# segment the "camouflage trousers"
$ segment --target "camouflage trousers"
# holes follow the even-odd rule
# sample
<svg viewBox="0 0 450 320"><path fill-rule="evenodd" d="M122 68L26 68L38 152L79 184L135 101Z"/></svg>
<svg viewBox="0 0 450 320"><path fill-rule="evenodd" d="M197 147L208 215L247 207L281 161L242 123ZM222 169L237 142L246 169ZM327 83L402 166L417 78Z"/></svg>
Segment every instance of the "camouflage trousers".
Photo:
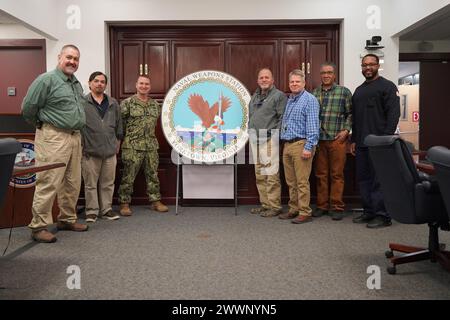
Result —
<svg viewBox="0 0 450 320"><path fill-rule="evenodd" d="M147 193L150 202L161 200L159 179L157 174L159 162L159 156L157 150L147 151L142 151L131 149L122 149L121 157L123 165L123 169L121 183L118 191L119 203L130 203L133 192L133 187L135 179L141 167L143 166L147 189Z"/></svg>

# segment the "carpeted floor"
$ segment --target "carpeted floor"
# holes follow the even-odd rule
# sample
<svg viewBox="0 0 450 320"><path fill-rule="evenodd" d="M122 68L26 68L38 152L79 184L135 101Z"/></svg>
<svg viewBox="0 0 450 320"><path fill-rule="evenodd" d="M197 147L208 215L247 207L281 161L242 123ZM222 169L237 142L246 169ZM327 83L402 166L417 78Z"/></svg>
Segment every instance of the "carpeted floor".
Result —
<svg viewBox="0 0 450 320"><path fill-rule="evenodd" d="M396 276L386 273L387 259L383 256L389 242L423 246L427 244L428 231L426 225L405 225L394 222L391 227L373 230L352 223L350 213L341 221L333 221L327 216L316 219L311 223L297 225L275 218L263 218L249 213L251 206L240 206L236 217L234 208L184 207L177 216L173 206L169 213L157 213L143 206L134 208L133 216L114 221L100 220L93 224L88 232L80 233L61 231L56 233L58 240L55 244L38 244L32 241L27 227L13 229L11 243L5 256L0 258L0 299L269 299L450 299L450 274L443 270L439 264L425 261L398 266ZM372 264L381 268L381 290L367 289L368 269ZM66 282L74 277L66 270L73 265L80 267L80 289L69 290ZM8 242L9 229L1 229L0 234L0 249L2 253ZM440 242L450 244L450 233L440 231Z"/></svg>

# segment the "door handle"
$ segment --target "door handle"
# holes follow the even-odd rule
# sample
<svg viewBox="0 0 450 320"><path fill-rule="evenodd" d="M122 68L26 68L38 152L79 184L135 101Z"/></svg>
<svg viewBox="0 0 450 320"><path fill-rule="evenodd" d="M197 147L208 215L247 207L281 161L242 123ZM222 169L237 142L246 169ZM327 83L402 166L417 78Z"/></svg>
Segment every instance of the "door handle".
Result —
<svg viewBox="0 0 450 320"><path fill-rule="evenodd" d="M304 61L301 65L302 67L301 68L304 73L305 71L305 64Z"/></svg>
<svg viewBox="0 0 450 320"><path fill-rule="evenodd" d="M144 71L145 75L148 75L148 66L149 65L145 64L145 68Z"/></svg>
<svg viewBox="0 0 450 320"><path fill-rule="evenodd" d="M307 66L307 74L310 74L310 64L308 61Z"/></svg>
<svg viewBox="0 0 450 320"><path fill-rule="evenodd" d="M139 75L143 75L143 66L141 63L139 66Z"/></svg>

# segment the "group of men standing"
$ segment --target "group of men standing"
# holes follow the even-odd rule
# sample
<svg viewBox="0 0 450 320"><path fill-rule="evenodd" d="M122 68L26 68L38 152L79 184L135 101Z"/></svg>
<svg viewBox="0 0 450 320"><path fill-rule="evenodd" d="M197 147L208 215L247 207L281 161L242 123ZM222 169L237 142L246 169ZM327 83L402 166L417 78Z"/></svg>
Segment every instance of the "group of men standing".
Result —
<svg viewBox="0 0 450 320"><path fill-rule="evenodd" d="M252 213L267 217L279 216L280 219L291 219L292 223L301 224L312 221L312 217L331 216L333 220L343 220L345 205L343 201L344 181L344 170L347 154L347 141L351 133L350 152L356 156L356 175L362 199L363 214L353 219L353 223L366 223L368 228L377 228L391 225L391 219L385 208L381 191L364 139L368 134L387 135L394 134L400 114L399 96L396 85L379 75L379 57L370 53L362 58L361 69L366 81L356 89L353 96L348 88L336 84L336 65L330 62L323 63L320 69L321 85L311 93L305 90L305 75L302 70L293 70L289 75L289 88L291 92L287 100L284 94L275 87L272 72L266 68L260 70L257 78L258 88L250 101L249 116L250 142L255 164L256 181L261 206L251 210ZM282 146L282 160L286 182L289 188L289 209L287 213L282 213L280 180L278 167L280 146ZM310 189L309 178L313 165L317 184L317 205L314 213L310 206Z"/></svg>
<svg viewBox="0 0 450 320"><path fill-rule="evenodd" d="M41 75L32 83L22 104L22 112L25 119L36 127L35 142L36 165L59 162L65 163L65 167L37 173L37 177L32 209L33 218L29 226L33 239L38 242L51 243L56 241L56 237L47 228L53 223L52 210L54 200L57 195L59 211L57 229L80 232L88 230L88 225L77 222L77 204L82 178L84 182L86 223L94 223L98 217L110 220L116 220L120 218L119 214L113 211L112 204L117 159L116 155L122 150L123 171L119 191L120 213L123 217L132 215L130 205L134 181L140 168L143 167L147 185L147 192L153 211L165 212L169 210L161 201L157 172L158 164L158 145L155 135L155 128L161 109L157 102L148 96L151 87L150 78L146 76L139 76L136 85L137 93L120 104L113 98L106 94L107 76L101 72L93 72L89 78L89 93L84 97L81 85L74 74L79 67L80 51L75 45L65 45L60 52L56 69Z"/></svg>
<svg viewBox="0 0 450 320"><path fill-rule="evenodd" d="M379 62L377 56L368 53L362 60L362 72L366 80L352 95L348 89L335 83L337 67L332 63L324 63L320 70L322 84L311 93L305 90L305 74L300 70L293 70L289 75L289 97L275 87L272 72L266 68L260 70L257 79L258 87L249 104L250 147L254 156L256 181L261 206L250 211L265 217L278 216L298 224L309 222L314 217L330 214L334 220L341 220L344 212L343 195L347 137L352 133L351 153L356 154L357 175L364 208L363 215L354 219L356 223L364 222L369 227L390 226L390 218L385 209L380 189L363 140L369 134L394 134L400 111L396 85L378 75ZM147 194L153 210L166 213L169 209L162 203L157 173L158 167L158 142L154 131L162 109L149 95L151 84L149 76L139 76L136 83L136 94L119 103L105 93L108 77L102 72L93 72L89 78L89 93L84 97L82 87L74 74L79 67L80 51L75 45L65 45L60 52L56 69L41 75L32 83L22 104L23 117L36 127L35 143L36 165L61 162L66 166L38 173L32 209L33 218L29 225L34 241L48 243L56 242L56 237L46 228L53 223L52 208L56 195L60 212L57 223L57 230L88 231L88 225L77 222L76 207L82 179L84 180L86 223L94 223L98 217L110 220L132 215L130 205L133 185L138 172L143 167L147 185ZM279 167L280 140L283 149L282 159L286 181L289 188L289 211L282 213ZM120 207L119 213L113 211L112 205L117 158L120 149L123 165L122 180L118 191ZM310 207L310 190L309 179L315 154L315 171L317 179L317 208L313 213Z"/></svg>

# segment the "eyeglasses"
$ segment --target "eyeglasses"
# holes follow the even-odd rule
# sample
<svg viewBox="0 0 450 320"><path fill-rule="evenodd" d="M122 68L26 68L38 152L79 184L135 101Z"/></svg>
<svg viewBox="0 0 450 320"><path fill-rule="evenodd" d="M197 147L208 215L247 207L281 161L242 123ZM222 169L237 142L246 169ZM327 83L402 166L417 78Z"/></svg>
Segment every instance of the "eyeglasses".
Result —
<svg viewBox="0 0 450 320"><path fill-rule="evenodd" d="M371 64L361 64L361 67L364 68L374 67L379 65L380 64L373 63Z"/></svg>
<svg viewBox="0 0 450 320"><path fill-rule="evenodd" d="M335 74L334 73L334 71L321 71L320 74L322 75L326 75L324 74L329 75Z"/></svg>

